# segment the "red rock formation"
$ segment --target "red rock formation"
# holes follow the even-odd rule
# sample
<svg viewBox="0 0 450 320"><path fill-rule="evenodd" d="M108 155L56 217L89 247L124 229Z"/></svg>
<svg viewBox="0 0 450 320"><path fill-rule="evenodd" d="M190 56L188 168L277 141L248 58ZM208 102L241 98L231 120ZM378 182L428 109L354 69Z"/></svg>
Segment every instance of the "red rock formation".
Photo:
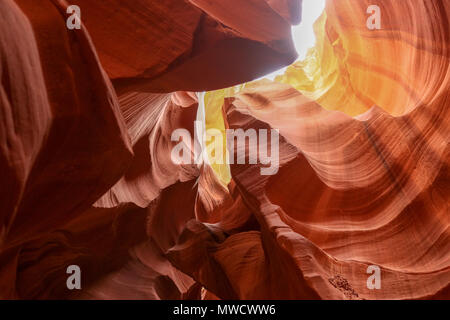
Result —
<svg viewBox="0 0 450 320"><path fill-rule="evenodd" d="M71 1L82 9L82 30L66 29L66 0L4 0L0 2L0 172L3 179L0 185L0 299L450 299L450 224L449 207L450 3L438 0L409 1L377 0L383 14L383 30L369 32L365 26L367 0L328 1L325 14L318 25L318 44L313 52L317 71L309 79L302 63L293 64L278 81L257 81L237 90L221 104L226 128L280 129L280 169L274 176L261 176L260 164L230 164L231 182L226 186L209 164L176 165L171 159L173 129L183 128L194 134L194 122L203 111L203 96L191 92L214 90L246 82L292 62L296 56L290 36L290 24L299 22L301 0L149 1ZM68 291L66 267L77 264L83 271L82 290ZM381 267L382 286L379 291L367 288L367 268L370 264Z"/></svg>
<svg viewBox="0 0 450 320"><path fill-rule="evenodd" d="M290 23L282 17L295 22L299 20L295 10L299 7L300 0L282 1L251 0L243 2L238 0L204 1L197 0L187 1L172 0L166 1L138 0L128 4L118 0L97 1L83 0L75 0L70 3L78 5L83 9L83 20L92 37L103 65L119 92L135 90L150 92L170 92L179 90L196 91L210 90L229 86L248 81L293 62L297 56L290 35Z"/></svg>

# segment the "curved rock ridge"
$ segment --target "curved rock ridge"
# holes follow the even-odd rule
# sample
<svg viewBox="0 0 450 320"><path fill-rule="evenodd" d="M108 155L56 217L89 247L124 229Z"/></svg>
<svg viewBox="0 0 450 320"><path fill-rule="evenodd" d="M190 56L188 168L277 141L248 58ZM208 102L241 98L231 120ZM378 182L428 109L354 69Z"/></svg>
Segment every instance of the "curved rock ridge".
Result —
<svg viewBox="0 0 450 320"><path fill-rule="evenodd" d="M199 170L196 165L176 165L171 158L171 151L178 142L172 141L171 136L173 131L181 128L189 130L193 136L194 126L197 110L197 99L195 95L185 93L165 94L153 94L132 92L121 96L119 100L131 140L132 140L134 156L131 164L122 177L111 190L96 202L96 206L103 207L113 207L121 203L132 202L144 208L148 206L159 194L161 190L179 181L187 181L196 178L199 174ZM194 153L192 144L189 149Z"/></svg>
<svg viewBox="0 0 450 320"><path fill-rule="evenodd" d="M232 168L233 179L243 185L255 199L254 212L259 211L259 218L268 230L264 236L274 237L281 250L287 251L310 286L320 293L323 298L339 298L335 290L324 290L323 285L333 289L333 279L342 276L354 290L343 295L368 299L416 299L437 296L448 287L450 279L449 232L450 218L448 214L449 174L449 110L445 102L449 95L436 100L434 104L418 107L411 114L395 118L375 107L362 119L354 119L334 111L326 111L317 104L306 99L292 88L280 84L257 89L258 99L273 102L264 106L252 104L252 93L244 93L232 103L238 110L244 108L257 118L279 128L282 135L300 150L299 155L284 166L276 176L270 178L265 185L248 178L252 175L239 168ZM368 290L366 269L370 265L378 265L382 271L382 285L386 290ZM442 120L437 123L429 114L434 114ZM277 102L283 106L283 113L277 106Z"/></svg>
<svg viewBox="0 0 450 320"><path fill-rule="evenodd" d="M0 185L0 299L450 299L450 40L450 3L438 0L376 0L381 12L382 30L367 30L369 0L328 0L324 13L315 24L317 42L304 61L297 61L274 80L249 81L291 63L295 57L289 26L300 22L301 0L133 1L106 0L102 1L71 0L81 8L82 29L70 30L66 28L67 0L0 0L0 172L3 179ZM261 164L174 163L172 133L177 129L187 130L194 138L184 142L193 159L195 155L195 128L199 118L205 128L225 133L226 129L277 129L280 133L278 171L270 176L261 175ZM71 265L81 269L81 289L70 290L67 270ZM380 270L380 288L369 287L372 269ZM213 144L205 144L206 158L214 153L226 158L228 150L212 150ZM257 147L271 149L271 139Z"/></svg>
<svg viewBox="0 0 450 320"><path fill-rule="evenodd" d="M309 51L307 59L293 64L277 81L290 84L308 97L316 101L326 109L342 111L354 117L369 110L375 104L392 115L400 116L438 97L448 90L449 55L450 45L449 23L450 7L446 1L400 1L391 0L377 1L380 13L381 30L369 30L366 24L369 17L366 10L375 3L368 0L346 0L342 1L327 1L325 12L314 26L318 45Z"/></svg>
<svg viewBox="0 0 450 320"><path fill-rule="evenodd" d="M64 17L55 5L47 1L7 1L2 2L2 11L7 19L3 23L10 25L2 29L2 115L2 169L8 179L2 182L2 188L13 188L1 192L3 199L13 199L5 203L13 204L2 213L2 238L7 247L19 244L36 236L54 229L67 222L66 218L73 217L75 212L87 208L115 183L131 160L131 144L118 104L115 91L100 65L88 34L83 29L71 34L66 28ZM36 219L43 223L29 223ZM23 34L23 38L18 38L16 34ZM115 161L109 161L114 154ZM44 12L41 16L35 12Z"/></svg>

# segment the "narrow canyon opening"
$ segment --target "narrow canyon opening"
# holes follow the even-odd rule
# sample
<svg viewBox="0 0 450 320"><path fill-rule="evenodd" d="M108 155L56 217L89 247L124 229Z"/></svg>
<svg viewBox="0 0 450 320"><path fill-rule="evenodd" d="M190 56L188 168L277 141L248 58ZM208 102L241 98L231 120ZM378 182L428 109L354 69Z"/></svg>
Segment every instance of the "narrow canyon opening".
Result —
<svg viewBox="0 0 450 320"><path fill-rule="evenodd" d="M248 84L244 83L228 89L224 89L224 93L210 92L205 92L198 94L199 100L199 106L197 120L202 121L204 125L203 129L205 136L206 143L201 143L206 152L203 152L203 160L210 165L220 181L226 186L231 180L230 168L228 163L227 138L225 132L225 124L221 110L224 98L229 97L243 89ZM304 0L302 4L302 18L299 24L292 26L292 37L298 56L293 65L306 60L309 54L313 57L314 53L310 51L316 44L315 24L324 13L326 0ZM276 77L284 75L289 66L287 66L254 80L257 81L268 79L272 81L276 81ZM221 132L221 136L213 133L218 131ZM213 160L218 158L223 160L218 162ZM211 96L215 96L215 99L207 99ZM223 140L218 143L217 139ZM319 67L313 63L315 68Z"/></svg>

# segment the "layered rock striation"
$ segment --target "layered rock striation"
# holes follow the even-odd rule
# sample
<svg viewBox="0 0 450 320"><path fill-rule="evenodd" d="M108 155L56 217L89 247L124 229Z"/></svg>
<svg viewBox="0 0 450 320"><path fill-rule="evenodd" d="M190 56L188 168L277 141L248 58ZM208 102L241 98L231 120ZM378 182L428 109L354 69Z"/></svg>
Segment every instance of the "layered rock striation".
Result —
<svg viewBox="0 0 450 320"><path fill-rule="evenodd" d="M370 30L366 27L368 0L328 0L325 11L315 25L317 42L304 61L297 61L290 28L300 22L301 0L135 1L70 1L81 8L81 29L69 30L66 26L68 1L62 0L2 0L0 8L0 299L450 299L450 107L450 2L437 0L377 0L382 13L382 29ZM261 175L260 164L176 164L171 157L174 129L185 129L195 137L195 124L201 114L205 126L223 132L227 129L277 129L280 133L278 171L272 176ZM66 283L69 265L78 265L82 271L82 290L69 290ZM381 287L376 290L367 285L371 265L380 269ZM253 80L289 64L285 73L272 80ZM195 140L187 148L195 155ZM258 148L270 148L271 140Z"/></svg>

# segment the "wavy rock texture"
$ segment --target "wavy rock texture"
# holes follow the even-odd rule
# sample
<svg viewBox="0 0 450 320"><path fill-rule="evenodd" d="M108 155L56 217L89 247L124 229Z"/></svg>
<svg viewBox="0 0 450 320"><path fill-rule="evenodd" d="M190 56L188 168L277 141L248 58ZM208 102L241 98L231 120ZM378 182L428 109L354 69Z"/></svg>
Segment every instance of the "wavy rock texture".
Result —
<svg viewBox="0 0 450 320"><path fill-rule="evenodd" d="M317 43L304 60L296 62L273 81L265 80L244 83L292 62L296 56L290 36L290 26L300 21L301 1L289 0L213 1L100 1L72 0L82 9L82 30L68 30L65 25L67 3L63 0L0 0L0 172L3 179L0 185L0 299L450 299L450 145L450 3L438 0L409 1L377 0L382 12L382 30L369 31L366 27L368 0L327 1L326 9L315 25ZM173 129L185 129L194 135L194 121L204 114L205 128L279 129L280 135L280 169L274 176L261 176L260 165L208 165L206 161L191 165L176 165L171 159ZM82 291L66 289L66 267L77 264L82 269ZM368 290L366 269L372 264L381 268L381 290ZM194 154L194 140L188 147ZM192 92L211 90L204 95Z"/></svg>
<svg viewBox="0 0 450 320"><path fill-rule="evenodd" d="M186 1L172 0L165 1L139 0L126 4L120 0L93 1L87 0L75 0L70 2L83 8L83 20L92 37L103 65L106 71L115 84L119 92L136 90L145 92L200 91L225 87L251 80L268 72L293 62L297 56L290 35L290 21L298 21L299 17L295 13L291 17L290 11L300 6L300 0L282 1L251 0L243 2L238 0L203 1L199 0Z"/></svg>

